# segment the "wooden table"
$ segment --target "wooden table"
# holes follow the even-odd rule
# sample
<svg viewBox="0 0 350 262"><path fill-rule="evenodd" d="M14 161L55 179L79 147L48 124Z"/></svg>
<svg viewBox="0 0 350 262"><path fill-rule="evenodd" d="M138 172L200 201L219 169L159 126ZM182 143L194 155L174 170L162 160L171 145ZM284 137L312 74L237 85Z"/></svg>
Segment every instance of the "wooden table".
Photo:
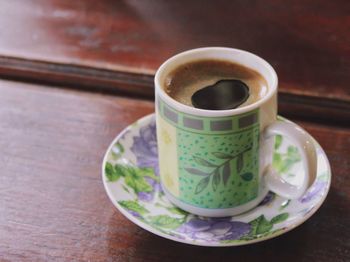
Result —
<svg viewBox="0 0 350 262"><path fill-rule="evenodd" d="M350 43L348 31L350 22L348 1L297 1L288 3L239 1L235 2L218 1L216 5L208 2L192 2L184 8L185 2L177 1L170 3L158 1L72 1L64 0L10 1L0 0L0 127L0 261L239 261L350 261L350 176L349 80ZM280 113L301 125L317 139L325 150L332 166L333 179L329 194L324 204L314 216L302 225L289 233L268 241L248 246L229 248L207 248L185 245L160 238L136 226L121 215L110 202L103 188L100 172L103 154L111 141L124 127L154 110L152 99L152 75L157 66L167 57L179 51L202 45L223 45L247 49L264 57L276 67L280 77Z"/></svg>

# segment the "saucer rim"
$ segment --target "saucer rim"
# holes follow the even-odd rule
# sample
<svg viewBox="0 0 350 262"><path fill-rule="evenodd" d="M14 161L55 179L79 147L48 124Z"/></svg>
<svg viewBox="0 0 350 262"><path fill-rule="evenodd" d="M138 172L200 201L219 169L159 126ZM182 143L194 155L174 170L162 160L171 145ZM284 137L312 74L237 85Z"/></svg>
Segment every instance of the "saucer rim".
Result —
<svg viewBox="0 0 350 262"><path fill-rule="evenodd" d="M166 234L139 220L125 210L113 197L112 193L109 188L106 181L104 174L104 168L106 164L107 160L109 154L116 142L122 138L125 133L134 128L135 123L150 121L151 118L154 117L155 113L151 113L140 118L135 121L122 130L112 141L108 147L104 155L102 165L102 179L105 190L109 198L112 203L125 217L138 226L154 234L176 242L198 246L213 247L225 247L240 246L252 244L265 241L279 236L288 232L303 224L306 221L313 215L315 214L324 202L329 192L332 178L332 174L330 165L329 160L325 152L321 146L313 136L306 131L305 132L310 135L314 143L319 150L319 154L325 155L325 160L329 176L325 193L318 203L313 207L313 209L304 216L297 222L292 224L287 227L265 236L251 240L246 240L241 242L221 243L216 242L214 243L198 242L191 240L186 240L182 239ZM295 123L290 120L279 115L278 115L277 119L280 120Z"/></svg>

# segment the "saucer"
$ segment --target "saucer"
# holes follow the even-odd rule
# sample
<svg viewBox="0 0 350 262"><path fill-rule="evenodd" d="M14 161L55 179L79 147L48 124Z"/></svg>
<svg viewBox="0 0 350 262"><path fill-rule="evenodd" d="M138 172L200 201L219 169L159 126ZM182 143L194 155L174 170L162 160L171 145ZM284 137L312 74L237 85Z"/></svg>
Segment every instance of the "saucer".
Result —
<svg viewBox="0 0 350 262"><path fill-rule="evenodd" d="M117 209L130 220L142 228L162 237L184 243L202 246L235 246L244 245L266 240L285 233L298 226L314 214L326 198L331 183L331 171L326 154L317 142L313 140L316 147L318 164L317 169L317 178L309 190L299 199L289 200L270 192L257 207L243 214L231 217L215 218L200 217L186 212L178 208L168 201L163 192L159 182L159 175L155 120L154 113L139 120L122 131L114 140L109 147L104 157L102 169L102 177L105 189L110 199ZM297 185L303 171L301 158L296 147L291 144L282 136L275 136L275 150L273 158L273 167L288 181ZM278 121L289 121L280 116Z"/></svg>

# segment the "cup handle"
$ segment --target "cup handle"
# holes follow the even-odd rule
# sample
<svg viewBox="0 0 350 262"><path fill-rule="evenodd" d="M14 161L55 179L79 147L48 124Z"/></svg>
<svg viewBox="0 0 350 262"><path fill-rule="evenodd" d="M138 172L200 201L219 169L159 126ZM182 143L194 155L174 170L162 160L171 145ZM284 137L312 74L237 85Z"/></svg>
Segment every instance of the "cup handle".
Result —
<svg viewBox="0 0 350 262"><path fill-rule="evenodd" d="M276 135L282 135L287 137L298 149L302 160L303 166L305 171L302 184L297 186L291 184L284 180L272 166L270 163L266 170L265 177L266 187L281 196L291 199L295 199L300 198L313 183L316 177L317 165L317 160L316 149L310 135L296 124L289 122L275 122L270 125L264 130L263 137L265 141L270 138Z"/></svg>

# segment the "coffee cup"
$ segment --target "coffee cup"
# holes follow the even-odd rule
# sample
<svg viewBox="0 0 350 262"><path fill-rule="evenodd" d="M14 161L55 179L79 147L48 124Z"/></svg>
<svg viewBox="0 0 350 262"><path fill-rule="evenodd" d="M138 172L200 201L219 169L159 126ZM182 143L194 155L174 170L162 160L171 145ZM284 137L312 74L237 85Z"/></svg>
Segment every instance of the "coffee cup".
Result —
<svg viewBox="0 0 350 262"><path fill-rule="evenodd" d="M219 47L206 47L187 51L174 56L164 62L156 72L155 83L156 116L157 136L159 159L160 179L163 190L168 199L174 204L184 210L197 215L212 217L233 216L247 211L258 205L266 195L270 191L290 199L300 198L313 182L316 176L317 161L315 149L310 136L298 126L288 121L277 121L277 97L278 79L275 71L270 64L263 59L251 53L238 49ZM245 106L224 110L211 110L193 107L182 103L169 96L165 88L166 79L173 70L185 64L200 60L223 60L241 65L257 72L265 79L267 86L266 93L259 99ZM294 143L301 156L305 173L300 175L302 182L296 186L284 180L272 167L272 162L274 139L275 135L282 135Z"/></svg>

